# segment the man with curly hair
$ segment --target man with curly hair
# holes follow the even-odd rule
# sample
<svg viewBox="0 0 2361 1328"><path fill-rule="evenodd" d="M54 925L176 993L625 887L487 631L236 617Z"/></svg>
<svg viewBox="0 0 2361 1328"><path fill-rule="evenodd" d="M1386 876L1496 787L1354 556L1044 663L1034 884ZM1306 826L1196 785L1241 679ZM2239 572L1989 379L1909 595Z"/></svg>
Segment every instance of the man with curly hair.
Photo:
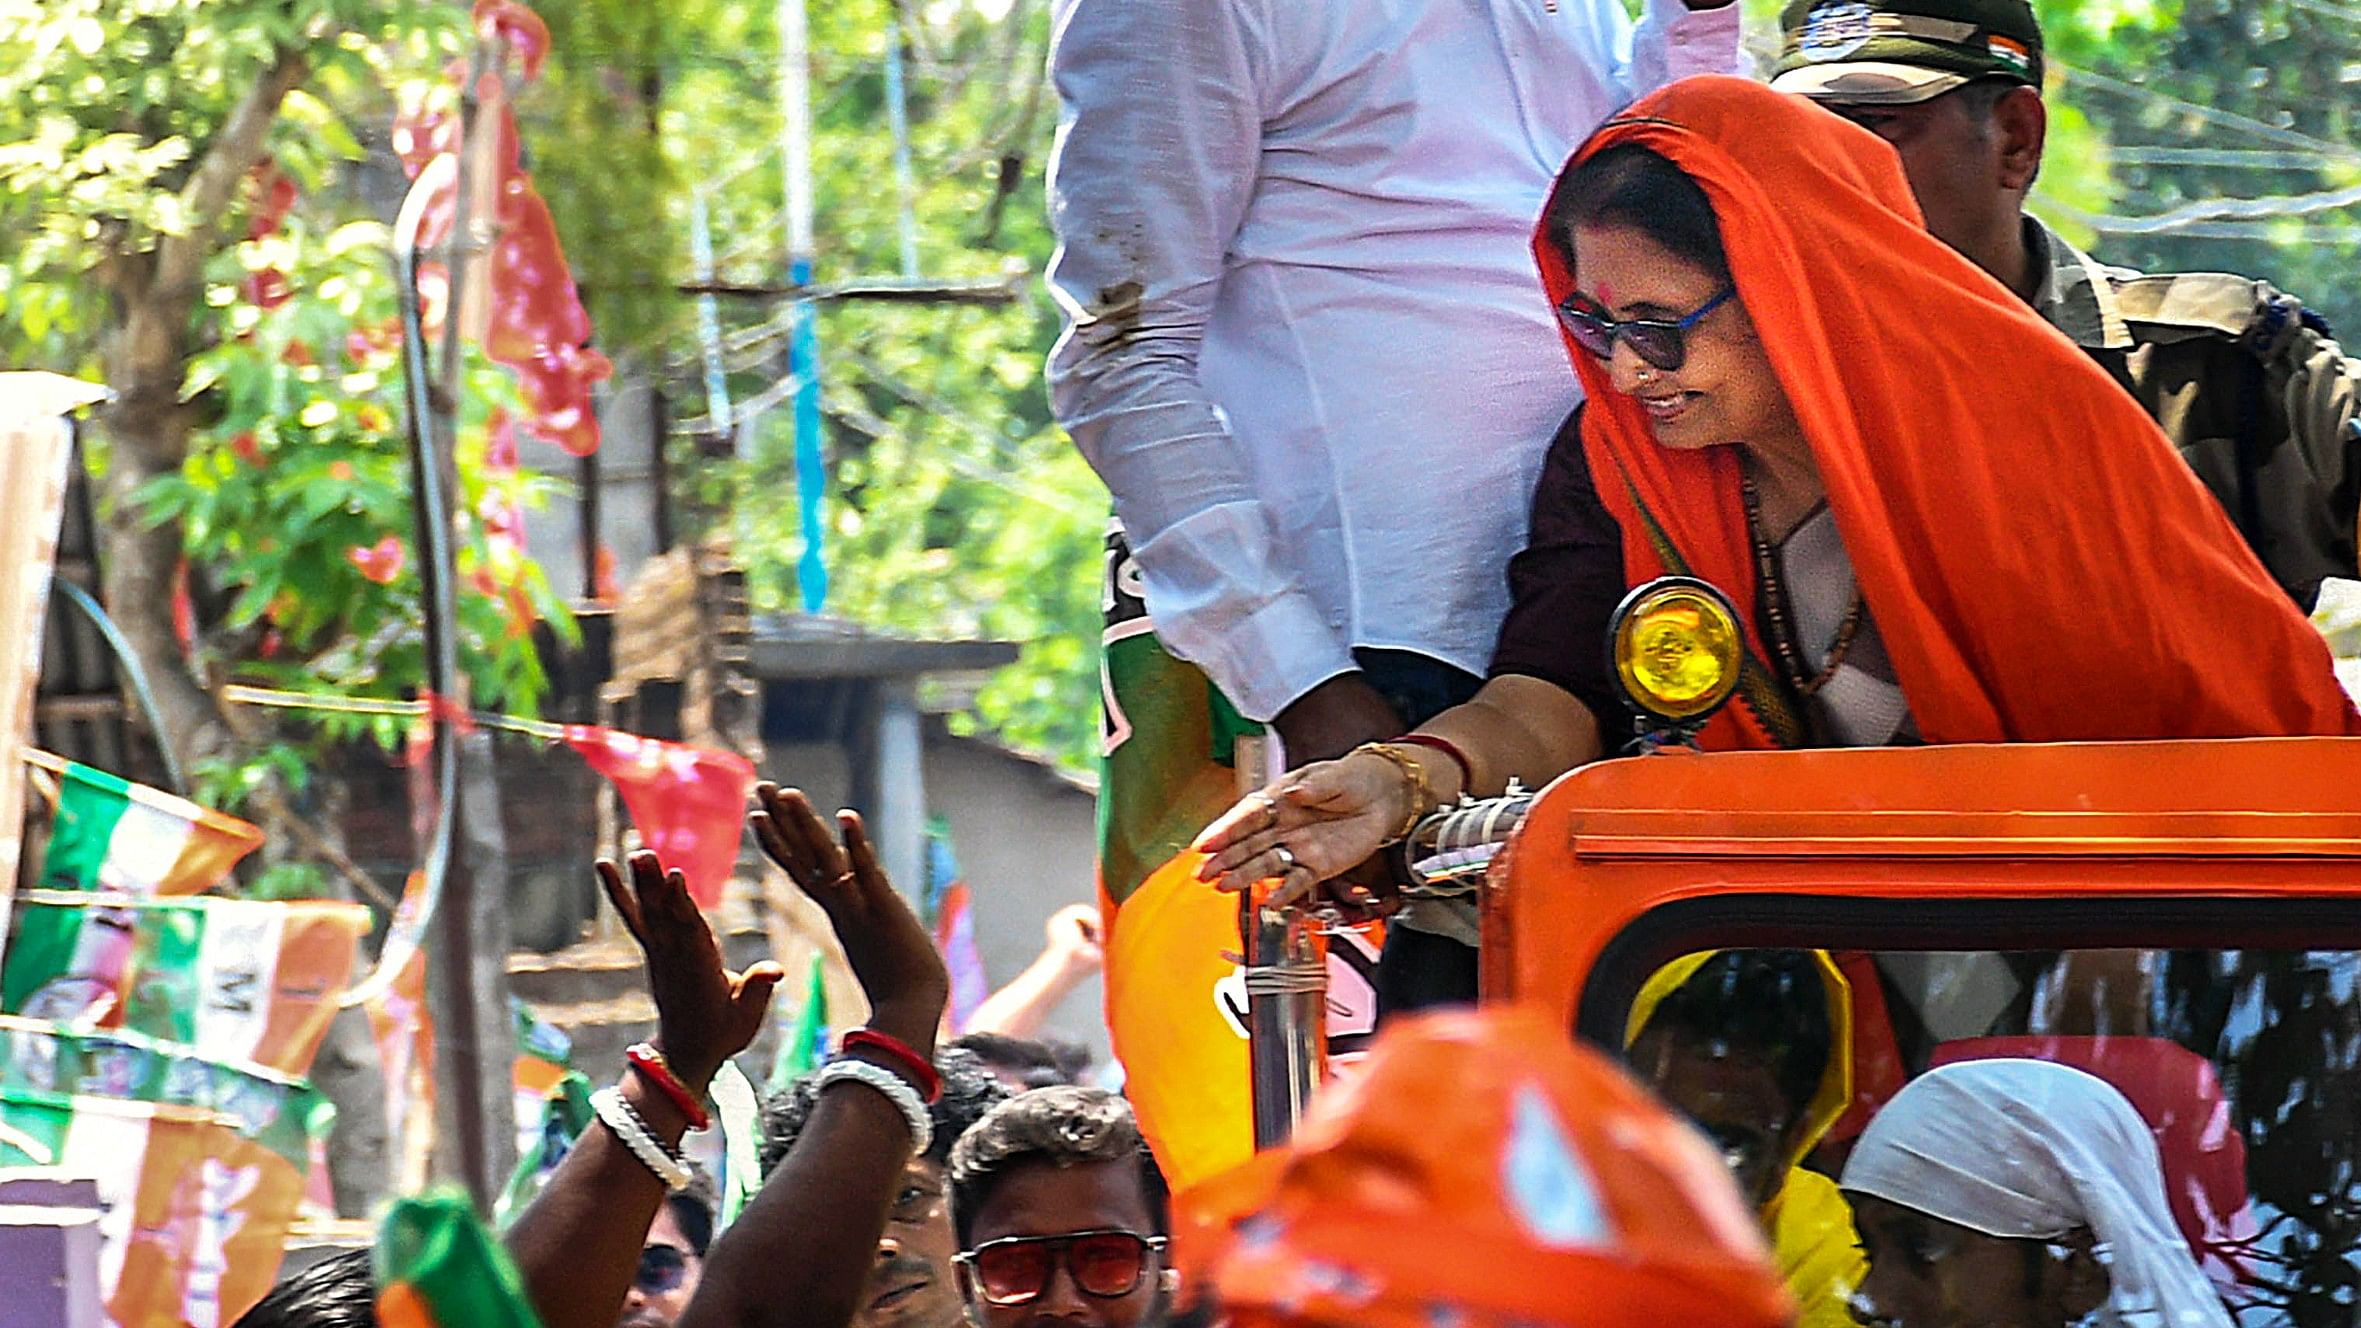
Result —
<svg viewBox="0 0 2361 1328"><path fill-rule="evenodd" d="M947 1200L947 1162L954 1143L991 1108L1011 1095L974 1052L949 1046L933 1058L944 1085L940 1098L932 1104L933 1146L907 1164L896 1191L852 1328L956 1328L964 1319L951 1261L957 1248ZM763 1111L762 1170L767 1177L795 1145L817 1101L816 1073L799 1080L772 1098Z"/></svg>

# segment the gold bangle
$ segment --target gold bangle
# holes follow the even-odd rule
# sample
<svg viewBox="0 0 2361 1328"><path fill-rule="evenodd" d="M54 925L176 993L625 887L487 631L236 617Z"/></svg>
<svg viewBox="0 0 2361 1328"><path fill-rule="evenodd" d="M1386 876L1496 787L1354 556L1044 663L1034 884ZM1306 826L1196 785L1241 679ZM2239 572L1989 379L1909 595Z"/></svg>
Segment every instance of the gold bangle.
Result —
<svg viewBox="0 0 2361 1328"><path fill-rule="evenodd" d="M1391 744L1370 742L1355 748L1351 754L1369 753L1385 759L1402 772L1410 787L1409 804L1403 824L1384 842L1389 845L1407 838L1434 801L1431 785L1422 766L1399 747Z"/></svg>

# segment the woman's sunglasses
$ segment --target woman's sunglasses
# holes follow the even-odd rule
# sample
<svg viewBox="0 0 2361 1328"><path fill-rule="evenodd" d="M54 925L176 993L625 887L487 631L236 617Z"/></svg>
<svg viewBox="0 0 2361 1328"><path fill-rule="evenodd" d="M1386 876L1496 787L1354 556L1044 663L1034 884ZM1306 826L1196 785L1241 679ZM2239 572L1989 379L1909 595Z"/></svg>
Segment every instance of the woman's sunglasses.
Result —
<svg viewBox="0 0 2361 1328"><path fill-rule="evenodd" d="M1559 319L1577 345L1603 362L1611 359L1616 341L1623 340L1642 361L1667 372L1681 369L1686 359L1685 333L1737 294L1732 284L1688 315L1673 320L1651 319L1619 321L1608 318L1603 309L1575 294L1557 306Z"/></svg>
<svg viewBox="0 0 2361 1328"><path fill-rule="evenodd" d="M992 1241L955 1256L955 1261L968 1269L985 1303L999 1307L1029 1304L1045 1292L1061 1259L1076 1287L1085 1295L1102 1299L1120 1298L1136 1290L1148 1273L1151 1252L1161 1252L1167 1245L1165 1237L1146 1237L1123 1230L1095 1230L1053 1236L1013 1237Z"/></svg>

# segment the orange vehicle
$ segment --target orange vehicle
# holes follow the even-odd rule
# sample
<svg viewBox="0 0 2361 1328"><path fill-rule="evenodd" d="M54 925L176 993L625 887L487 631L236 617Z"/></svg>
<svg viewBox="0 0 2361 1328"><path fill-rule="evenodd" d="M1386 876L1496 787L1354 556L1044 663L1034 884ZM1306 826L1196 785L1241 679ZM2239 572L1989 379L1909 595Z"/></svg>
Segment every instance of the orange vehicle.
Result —
<svg viewBox="0 0 2361 1328"><path fill-rule="evenodd" d="M1636 758L1590 764L1534 794L1464 806L1421 827L1423 889L1481 893L1483 998L1543 1004L1577 1034L1618 1050L1638 1037L1660 1003L1714 954L1807 956L1794 970L1826 972L1844 1064L1816 1088L1818 1121L1793 1160L1832 1199L1847 1148L1887 1098L1934 1065L1997 1056L2063 1061L2113 1084L2154 1131L2174 1220L2237 1324L2361 1324L2361 740L2318 738L1697 753L1682 741L1734 686L1736 628L1708 586L1642 586L1618 618L1616 663L1634 705L1655 717Z"/></svg>

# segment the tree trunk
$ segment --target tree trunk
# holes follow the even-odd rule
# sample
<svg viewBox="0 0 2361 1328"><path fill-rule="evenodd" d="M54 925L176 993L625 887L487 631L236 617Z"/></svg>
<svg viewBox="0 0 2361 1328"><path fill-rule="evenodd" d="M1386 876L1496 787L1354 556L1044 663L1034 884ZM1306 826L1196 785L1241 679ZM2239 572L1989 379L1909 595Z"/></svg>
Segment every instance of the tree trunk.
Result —
<svg viewBox="0 0 2361 1328"><path fill-rule="evenodd" d="M101 345L103 372L116 397L99 414L110 446L103 473L93 473L103 531L102 590L109 611L150 679L163 729L153 738L175 754L184 770L231 752L233 740L220 706L191 671L176 635L173 619L174 582L182 551L178 524L149 525L133 495L151 480L178 473L188 451L191 420L179 394L190 353L190 325L198 291L160 290L152 280L156 265L152 255L119 257L112 286L118 318Z"/></svg>

